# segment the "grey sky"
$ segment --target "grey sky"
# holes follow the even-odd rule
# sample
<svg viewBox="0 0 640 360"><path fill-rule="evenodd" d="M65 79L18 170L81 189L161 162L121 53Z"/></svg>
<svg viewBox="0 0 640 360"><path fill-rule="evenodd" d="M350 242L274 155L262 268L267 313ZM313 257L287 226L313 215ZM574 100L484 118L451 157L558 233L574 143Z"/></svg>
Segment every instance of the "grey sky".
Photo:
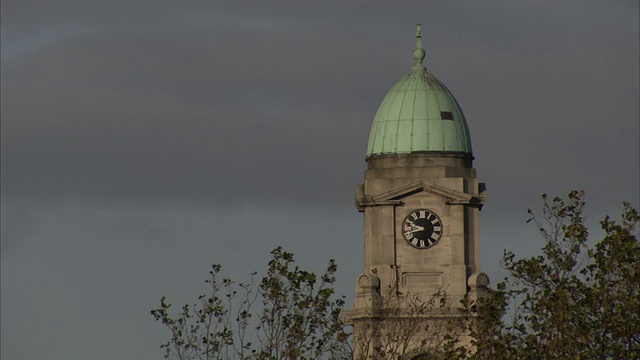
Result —
<svg viewBox="0 0 640 360"><path fill-rule="evenodd" d="M489 198L481 214L482 266L496 281L501 276L497 262L504 247L529 255L539 247L534 228L525 224L527 207L538 208L540 193L563 194L574 188L586 189L590 224L607 214L618 214L622 201L639 204L639 10L637 1L446 1L418 2L374 1L19 1L2 0L2 243L1 263L2 359L157 359L166 334L147 314L163 294L178 303L193 299L201 290L210 263L222 263L231 275L242 278L251 271L263 269L270 249L280 244L296 254L301 264L320 271L328 258L336 258L341 269L338 289L349 296L362 265L362 222L353 205L353 187L361 182L370 123L384 94L411 68L415 23L422 22L427 68L452 90L468 119L479 178L488 184Z"/></svg>

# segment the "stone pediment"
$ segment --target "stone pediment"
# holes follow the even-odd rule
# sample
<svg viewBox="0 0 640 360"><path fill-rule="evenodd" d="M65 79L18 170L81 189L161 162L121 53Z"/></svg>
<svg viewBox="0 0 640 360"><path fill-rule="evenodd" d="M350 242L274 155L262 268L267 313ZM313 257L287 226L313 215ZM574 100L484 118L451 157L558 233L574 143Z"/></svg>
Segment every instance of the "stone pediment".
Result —
<svg viewBox="0 0 640 360"><path fill-rule="evenodd" d="M365 196L363 185L359 186L356 190L356 206L360 212L366 207L370 206L393 205L401 205L402 199L411 195L421 192L426 192L440 197L444 199L447 205L470 205L480 207L484 204L486 195L483 190L478 194L469 194L451 189L427 180L418 180L383 193L372 196Z"/></svg>

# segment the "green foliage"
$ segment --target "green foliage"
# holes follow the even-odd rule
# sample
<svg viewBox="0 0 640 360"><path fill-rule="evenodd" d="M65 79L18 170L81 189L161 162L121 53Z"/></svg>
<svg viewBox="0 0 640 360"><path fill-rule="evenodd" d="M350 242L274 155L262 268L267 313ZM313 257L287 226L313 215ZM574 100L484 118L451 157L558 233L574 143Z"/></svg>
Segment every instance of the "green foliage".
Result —
<svg viewBox="0 0 640 360"><path fill-rule="evenodd" d="M405 359L427 359L438 360L463 359L470 353L468 344L469 340L467 328L471 319L475 318L472 312L467 310L475 306L475 301L465 297L462 301L466 307L456 306L443 290L426 297L421 294L400 292L397 284L391 284L386 291L371 293L369 307L358 312L350 311L345 316L352 319L354 328L353 335L354 360Z"/></svg>
<svg viewBox="0 0 640 360"><path fill-rule="evenodd" d="M590 248L588 240L588 230L584 223L584 191L570 192L567 201L556 197L550 201L543 195L544 205L540 219L530 211L530 221L536 225L545 241L541 256L517 259L513 252L505 251L502 264L510 275L483 299L479 308L479 322L475 332L477 351L475 358L482 359L640 359L640 248L635 227L639 221L638 212L625 202L620 223L607 217L600 223L606 237ZM512 314L511 321L503 320Z"/></svg>
<svg viewBox="0 0 640 360"><path fill-rule="evenodd" d="M541 255L519 259L512 251L505 251L502 265L510 275L477 301L463 300L464 311L445 321L430 321L430 315L451 310L449 305L435 302L439 297L423 302L408 295L381 297L381 308L371 309L371 322L360 322L360 338L354 340L356 352L375 359L403 358L417 350L425 353L416 358L497 360L516 359L640 359L640 247L636 227L639 221L638 212L625 202L620 222L606 218L600 223L605 237L594 245L589 240L589 233L584 220L584 191L573 191L567 199L543 197L542 215L530 211L530 222L535 224L544 241ZM150 313L170 330L171 337L163 346L167 359L348 359L353 356L340 316L345 300L334 296L336 264L331 260L322 276L295 267L292 254L278 248L273 251L266 274L259 282L237 283L227 278L220 279L220 265L214 265L207 283L210 287L209 294L200 296L197 304L183 306L176 315L170 314L171 306L163 296L159 307ZM414 335L424 328L434 337L416 339ZM381 323L375 321L379 316L388 320ZM470 334L471 342L462 338Z"/></svg>
<svg viewBox="0 0 640 360"><path fill-rule="evenodd" d="M344 302L343 298L335 298L333 286L337 267L332 259L321 277L294 266L294 259L292 254L277 248L271 252L273 257L269 263L267 273L259 283L237 283L228 278L219 279L221 265L214 265L206 282L210 287L209 294L199 296L199 303L190 306L185 304L177 315L170 315L171 305L162 297L160 307L151 311L152 315L169 329L172 337L161 347L165 349L165 358L185 360L196 359L310 359L320 358L341 359L351 358L347 342L348 334L344 333L340 315ZM261 301L260 311L254 311L256 301Z"/></svg>

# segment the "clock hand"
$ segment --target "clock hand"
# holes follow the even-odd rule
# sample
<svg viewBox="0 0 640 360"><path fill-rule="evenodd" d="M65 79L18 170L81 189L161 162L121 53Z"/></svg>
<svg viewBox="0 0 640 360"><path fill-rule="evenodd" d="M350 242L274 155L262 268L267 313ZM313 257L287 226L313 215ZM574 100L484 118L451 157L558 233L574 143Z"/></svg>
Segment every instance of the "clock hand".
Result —
<svg viewBox="0 0 640 360"><path fill-rule="evenodd" d="M424 227L416 226L414 224L415 229L411 230L410 232L412 233L422 231L424 230Z"/></svg>

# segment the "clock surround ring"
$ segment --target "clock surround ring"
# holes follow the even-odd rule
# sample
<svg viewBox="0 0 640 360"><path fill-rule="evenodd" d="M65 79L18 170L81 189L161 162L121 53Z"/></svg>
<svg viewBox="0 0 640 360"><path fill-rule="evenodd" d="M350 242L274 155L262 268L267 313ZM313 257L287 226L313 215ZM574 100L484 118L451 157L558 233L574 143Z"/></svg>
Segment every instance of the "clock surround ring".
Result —
<svg viewBox="0 0 640 360"><path fill-rule="evenodd" d="M411 210L405 217L401 226L401 230L403 237L409 246L421 250L428 249L436 245L442 237L443 233L443 226L442 221L438 215L432 210L424 208Z"/></svg>

